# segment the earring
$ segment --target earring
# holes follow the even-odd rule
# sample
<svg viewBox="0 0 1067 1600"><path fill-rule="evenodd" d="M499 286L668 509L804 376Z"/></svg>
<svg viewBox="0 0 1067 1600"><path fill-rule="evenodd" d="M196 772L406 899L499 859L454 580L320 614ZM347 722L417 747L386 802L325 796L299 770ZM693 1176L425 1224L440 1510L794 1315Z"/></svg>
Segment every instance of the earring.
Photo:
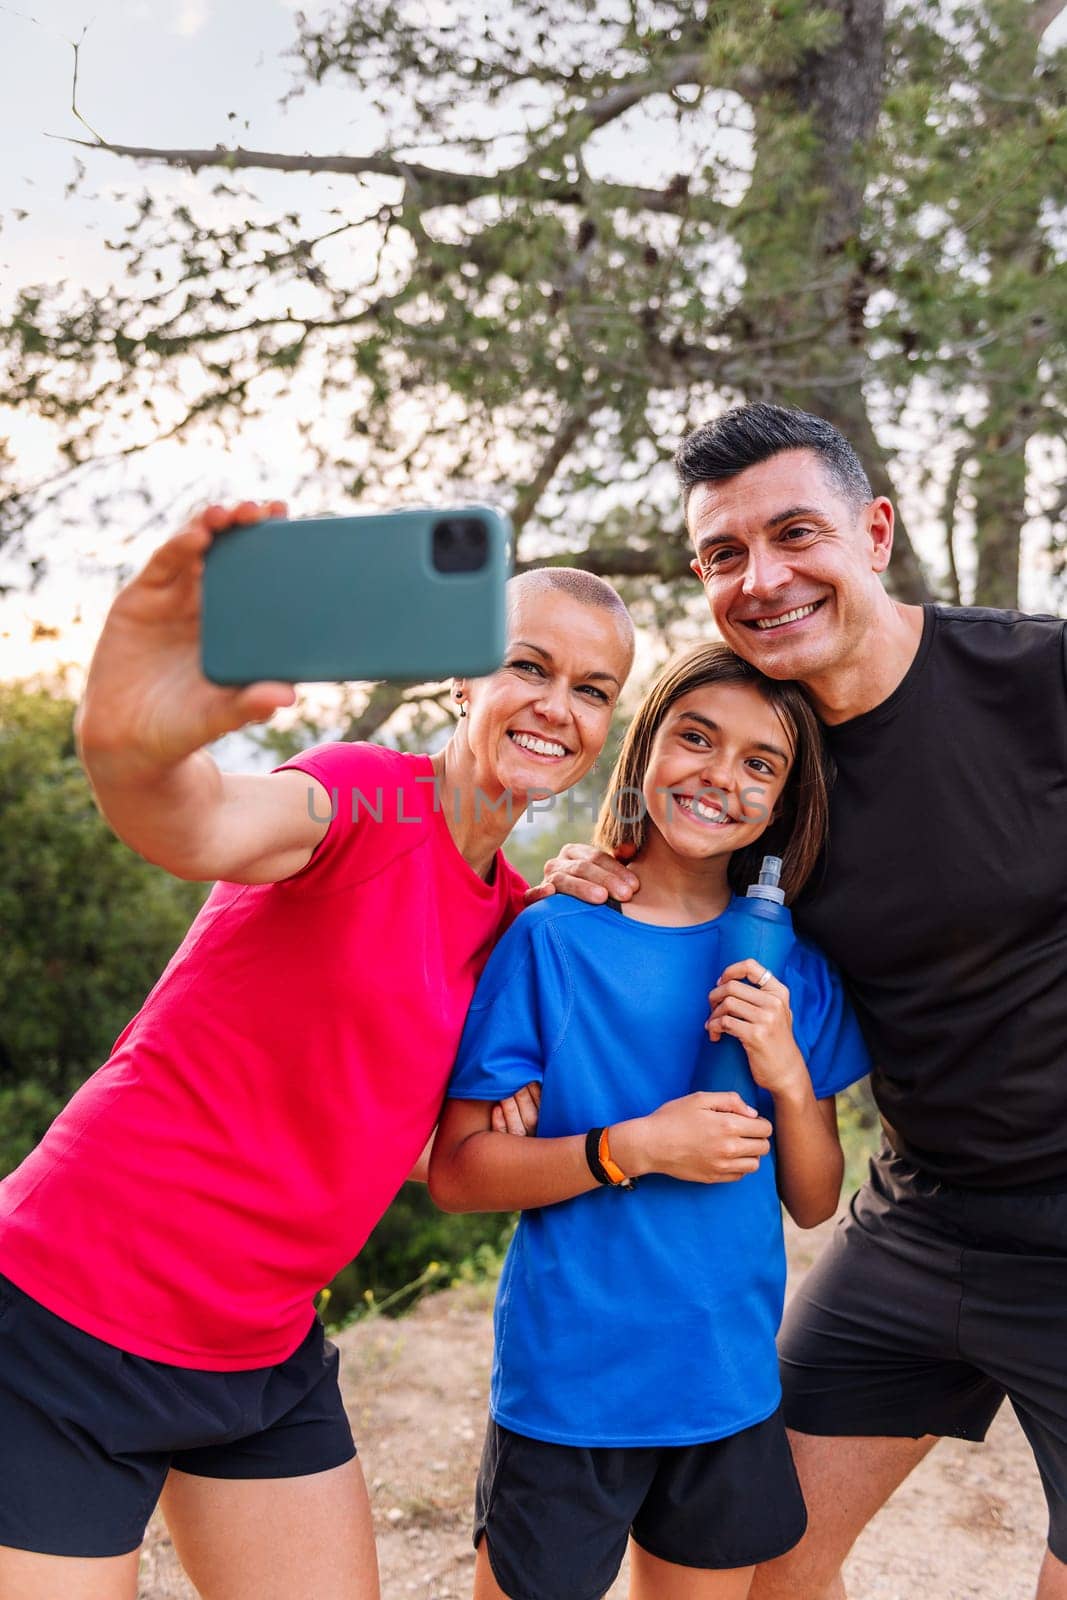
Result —
<svg viewBox="0 0 1067 1600"><path fill-rule="evenodd" d="M454 690L454 697L459 706L459 713L460 717L466 717L467 713L463 692L459 689Z"/></svg>

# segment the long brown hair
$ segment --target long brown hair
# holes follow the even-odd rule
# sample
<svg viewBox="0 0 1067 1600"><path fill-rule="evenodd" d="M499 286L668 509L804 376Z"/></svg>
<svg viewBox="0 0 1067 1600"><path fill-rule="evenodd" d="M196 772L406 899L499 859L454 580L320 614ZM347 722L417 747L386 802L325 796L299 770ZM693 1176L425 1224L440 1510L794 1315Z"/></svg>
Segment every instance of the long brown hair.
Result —
<svg viewBox="0 0 1067 1600"><path fill-rule="evenodd" d="M828 792L833 773L815 714L798 684L767 678L723 644L697 646L669 662L644 698L626 734L597 822L595 844L614 855L623 846L626 859L640 853L646 842L649 822L642 791L655 737L671 706L694 690L715 684L753 686L775 711L789 741L793 759L775 817L758 840L733 854L728 871L730 886L739 893L756 880L763 856L769 852L783 858L782 886L789 901L799 893L819 858L827 834Z"/></svg>

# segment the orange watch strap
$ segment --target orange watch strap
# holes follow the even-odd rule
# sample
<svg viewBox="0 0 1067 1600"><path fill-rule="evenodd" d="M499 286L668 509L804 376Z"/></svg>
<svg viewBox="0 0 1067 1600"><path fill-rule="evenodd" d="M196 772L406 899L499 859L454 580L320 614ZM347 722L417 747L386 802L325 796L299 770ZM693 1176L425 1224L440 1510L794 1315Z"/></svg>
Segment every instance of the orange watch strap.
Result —
<svg viewBox="0 0 1067 1600"><path fill-rule="evenodd" d="M598 1148L598 1157L605 1172L613 1185L620 1187L631 1187L634 1182L614 1161L611 1156L609 1140L609 1128L605 1126L601 1133Z"/></svg>

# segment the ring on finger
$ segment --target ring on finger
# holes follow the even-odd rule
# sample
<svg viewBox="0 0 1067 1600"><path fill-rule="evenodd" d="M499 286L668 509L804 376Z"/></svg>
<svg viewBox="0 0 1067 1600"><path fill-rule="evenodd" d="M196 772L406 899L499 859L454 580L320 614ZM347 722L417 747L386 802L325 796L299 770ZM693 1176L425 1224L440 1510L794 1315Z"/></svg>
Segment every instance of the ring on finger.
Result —
<svg viewBox="0 0 1067 1600"><path fill-rule="evenodd" d="M764 969L763 973L756 982L756 987L762 990L774 976L769 967Z"/></svg>

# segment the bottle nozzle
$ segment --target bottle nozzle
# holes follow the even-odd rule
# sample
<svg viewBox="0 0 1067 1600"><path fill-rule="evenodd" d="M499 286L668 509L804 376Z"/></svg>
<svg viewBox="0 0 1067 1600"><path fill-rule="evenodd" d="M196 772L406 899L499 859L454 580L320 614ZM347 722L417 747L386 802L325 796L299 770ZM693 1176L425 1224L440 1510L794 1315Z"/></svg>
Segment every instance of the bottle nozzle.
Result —
<svg viewBox="0 0 1067 1600"><path fill-rule="evenodd" d="M757 883L750 885L747 891L748 897L770 900L784 905L785 895L780 886L780 881L783 863L781 858L774 855L766 855L763 859Z"/></svg>
<svg viewBox="0 0 1067 1600"><path fill-rule="evenodd" d="M778 888L780 881L783 863L781 858L773 855L768 855L763 858L758 880L759 884Z"/></svg>

